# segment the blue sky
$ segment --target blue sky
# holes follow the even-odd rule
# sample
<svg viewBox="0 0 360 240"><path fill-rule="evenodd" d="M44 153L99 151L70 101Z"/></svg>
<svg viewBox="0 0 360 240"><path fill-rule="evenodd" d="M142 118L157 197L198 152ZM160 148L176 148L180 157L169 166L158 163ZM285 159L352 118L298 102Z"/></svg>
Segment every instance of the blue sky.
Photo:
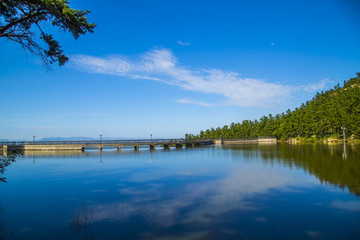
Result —
<svg viewBox="0 0 360 240"><path fill-rule="evenodd" d="M202 130L248 119L257 119L264 115L281 113L299 106L319 91L326 90L354 76L360 69L360 18L358 14L360 3L352 0L326 1L171 1L112 1L108 0L98 1L72 0L70 6L77 9L90 9L89 21L98 24L95 33L82 36L76 41L67 33L47 27L61 43L65 52L72 60L64 67L54 67L52 71L47 71L36 56L25 55L20 46L0 38L0 76L1 86L0 139L27 139L58 136L67 137L81 136L98 138L100 132L107 138L127 137L131 138L148 137L151 132L154 138L181 137L186 133L197 133Z"/></svg>

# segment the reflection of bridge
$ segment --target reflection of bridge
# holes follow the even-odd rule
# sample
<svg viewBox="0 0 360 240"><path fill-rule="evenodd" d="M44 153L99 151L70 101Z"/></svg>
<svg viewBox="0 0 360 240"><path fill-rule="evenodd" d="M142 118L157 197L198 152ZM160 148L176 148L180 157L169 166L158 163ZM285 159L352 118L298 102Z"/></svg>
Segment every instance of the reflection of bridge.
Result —
<svg viewBox="0 0 360 240"><path fill-rule="evenodd" d="M181 148L184 146L189 147L193 147L198 145L202 145L213 144L213 140L209 140L194 139L190 140L184 139L147 139L145 140L95 140L73 141L33 141L11 142L6 142L0 143L1 150L4 152L11 151L38 151L75 150L79 150L83 151L88 148L98 148L101 152L105 148L113 147L120 151L122 147L126 147L127 146L132 147L136 150L138 150L140 146L148 146L152 151L157 146L161 146L165 149L169 149L172 145L177 148Z"/></svg>

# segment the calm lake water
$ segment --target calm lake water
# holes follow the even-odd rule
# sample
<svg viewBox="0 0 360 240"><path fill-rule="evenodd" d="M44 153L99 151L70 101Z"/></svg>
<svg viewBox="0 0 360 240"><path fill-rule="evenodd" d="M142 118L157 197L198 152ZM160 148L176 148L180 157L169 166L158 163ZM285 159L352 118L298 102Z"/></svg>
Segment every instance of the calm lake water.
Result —
<svg viewBox="0 0 360 240"><path fill-rule="evenodd" d="M65 152L58 154L41 153L18 156L1 177L6 177L7 183L0 183L0 239L205 239L360 239L360 145L347 145L345 155L343 145L296 145L278 144L276 145L230 145L168 150L158 149L151 151L147 149L116 151L112 150L80 152Z"/></svg>

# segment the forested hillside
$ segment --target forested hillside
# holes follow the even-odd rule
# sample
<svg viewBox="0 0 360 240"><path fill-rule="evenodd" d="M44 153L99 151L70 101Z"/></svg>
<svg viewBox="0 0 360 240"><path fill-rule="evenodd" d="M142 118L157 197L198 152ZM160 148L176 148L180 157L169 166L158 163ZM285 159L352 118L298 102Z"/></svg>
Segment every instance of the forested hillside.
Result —
<svg viewBox="0 0 360 240"><path fill-rule="evenodd" d="M189 135L186 137L193 138L245 138L271 136L277 137L279 139L286 139L296 137L324 139L329 137L338 138L342 137L342 127L346 127L346 135L350 138L360 139L360 72L357 76L345 82L341 88L339 84L332 89L325 92L317 93L312 100L302 104L300 107L292 111L288 110L284 113L278 114L274 116L271 114L262 117L258 120L245 120L240 123L232 123L230 126L226 125L222 127L213 128L202 131L197 135Z"/></svg>

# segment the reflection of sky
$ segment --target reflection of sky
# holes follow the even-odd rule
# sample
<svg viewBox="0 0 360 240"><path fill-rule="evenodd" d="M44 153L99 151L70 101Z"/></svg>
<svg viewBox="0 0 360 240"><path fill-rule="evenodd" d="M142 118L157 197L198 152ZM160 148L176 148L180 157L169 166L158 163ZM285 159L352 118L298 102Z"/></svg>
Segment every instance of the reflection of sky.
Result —
<svg viewBox="0 0 360 240"><path fill-rule="evenodd" d="M331 203L330 207L337 209L353 212L360 212L360 201L345 201L335 200L335 201Z"/></svg>
<svg viewBox="0 0 360 240"><path fill-rule="evenodd" d="M119 192L125 195L130 195L135 196L129 201L106 204L99 204L94 207L95 217L95 221L108 220L117 220L126 218L139 212L144 216L159 224L165 226L174 224L176 216L180 209L190 206L197 201L202 201L201 206L189 213L182 221L186 222L199 221L211 221L212 216L228 212L234 210L243 209L258 210L249 202L245 200L253 194L263 194L274 188L278 189L289 190L295 186L309 186L316 181L314 177L310 177L302 174L301 178L284 168L270 168L256 164L245 164L231 169L224 176L218 177L210 177L183 184L172 193L172 189L167 189L170 181L175 181L172 179L167 179L161 180L162 184L147 184L154 181L152 174L147 180L143 175L146 173L135 174L141 175L142 183L146 186L141 190L138 186L121 188L120 187ZM181 174L177 178L181 179Z"/></svg>
<svg viewBox="0 0 360 240"><path fill-rule="evenodd" d="M28 231L40 231L34 224L51 225L55 232L58 225L65 226L71 213L79 206L81 202L85 202L93 216L92 228L103 223L118 225L141 218L149 227L137 229L144 237L164 239L168 236L175 239L173 234L154 235L151 229L184 226L186 234L177 238L197 239L208 237L215 229L225 236L241 234L237 228L246 226L250 229L255 226L273 226L275 230L284 226L283 217L288 216L288 212L282 212L282 208L294 210L299 214L320 211L340 211L344 214L357 214L360 210L360 201L332 186L321 185L315 176L310 176L301 169L284 167L281 162L269 164L262 161L260 154L243 155L240 151L235 154L228 150L209 147L183 150L130 151L116 152L94 152L72 156L52 157L37 157L35 163L32 157L17 158L17 163L8 168L7 175L9 184L1 185L1 203L4 208L1 221L5 219L15 229L34 229ZM302 231L303 237L316 238L323 235L319 227L304 224ZM314 225L311 219L306 220ZM233 223L230 219L238 219ZM359 215L355 220L359 222Z"/></svg>

